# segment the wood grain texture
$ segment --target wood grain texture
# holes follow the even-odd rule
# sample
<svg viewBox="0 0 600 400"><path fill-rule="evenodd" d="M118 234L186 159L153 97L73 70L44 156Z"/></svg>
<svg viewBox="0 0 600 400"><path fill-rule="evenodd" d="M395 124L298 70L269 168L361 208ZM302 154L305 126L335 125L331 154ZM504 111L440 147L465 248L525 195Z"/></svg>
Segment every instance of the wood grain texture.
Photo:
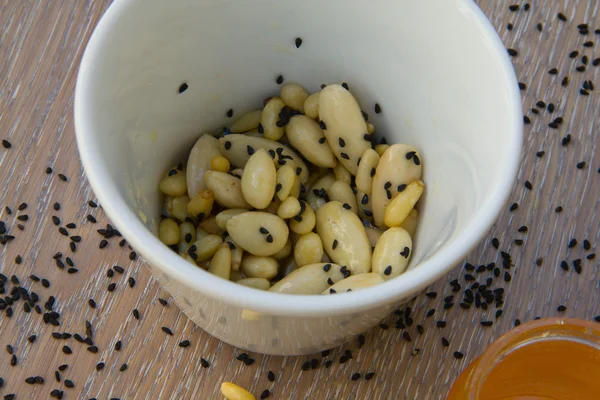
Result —
<svg viewBox="0 0 600 400"><path fill-rule="evenodd" d="M395 316L388 319L389 329L375 328L366 334L366 345L359 350L356 341L333 351L329 357L313 356L322 363L316 370L302 371L300 366L312 357L277 357L250 355L257 361L249 367L234 358L241 352L212 338L197 328L171 304L162 307L157 300L165 296L140 260L129 261L130 249L118 247L119 238L111 238L106 249L99 249L100 235L95 231L109 223L100 209L89 208L87 201L93 198L77 156L73 127L73 93L77 70L87 39L111 0L0 0L0 137L13 143L11 149L0 148L1 219L17 239L0 248L0 271L9 277L16 273L23 286L39 293L41 306L51 294L57 297L55 309L60 313L61 327L44 324L40 314L23 312L23 301L15 303L12 318L0 313L0 346L13 345L19 364L10 367L10 355L0 351L0 375L5 381L0 396L17 392L17 399L48 398L52 389L64 390L66 399L108 398L135 399L218 399L221 381L234 381L259 395L266 388L274 399L443 399L457 375L490 343L512 327L515 319L528 322L537 316L565 315L589 319L600 313L599 260L587 260L581 243L586 237L594 247L600 238L600 98L597 89L583 97L579 92L584 80L598 81L600 67L590 65L600 54L594 29L600 29L599 8L595 0L531 1L531 9L512 12L507 7L514 2L478 0L507 46L520 52L513 58L520 81L526 84L523 107L533 124L527 125L521 169L510 199L520 205L515 212L504 211L490 234L466 257L473 265L500 263L500 254L490 245L492 236L500 239L501 249L511 253L513 282L493 284L506 288L504 314L496 321L495 308L463 310L456 306L445 312L441 298L453 294L448 282L456 278L465 287L463 266L457 267L446 277L429 289L438 292L437 300L421 296L409 304L415 324L406 330L412 338L409 343L394 326ZM85 333L85 320L92 322L97 354L72 339L52 339L51 332ZM69 249L69 239L59 234L50 216L78 224L69 234L83 236L74 254ZM51 256L58 251L73 259L77 273L71 274L58 268ZM54 380L54 372L61 363L70 365L60 376L73 381L76 387L69 389ZM572 49L590 57L586 72L575 72L582 58L568 58ZM537 116L529 110L540 100L557 106L553 114L543 110ZM375 371L373 380L350 381L353 372L365 373ZM107 279L107 270L114 265L124 266L126 272ZM43 376L44 385L29 385L23 382L28 376ZM27 278L32 273L51 282L49 289ZM346 349L353 350L353 359L342 365L337 361ZM590 25L589 35L579 35L576 25L584 22ZM571 263L582 257L582 274L574 272ZM556 130L547 126L558 116L565 120ZM493 327L486 328L479 325L480 320L495 320ZM558 267L562 259L571 265L567 273ZM277 376L275 384L266 380L269 369ZM458 349L466 354L460 361L451 356ZM560 144L567 133L573 138L567 147ZM96 225L85 220L89 213L99 219ZM566 246L573 237L580 243L570 250ZM192 344L187 348L178 347L178 342L188 339ZM436 328L436 320L447 320L446 328ZM560 85L564 75L571 77L568 87ZM119 339L124 344L120 352L112 350ZM74 349L70 356L62 352L64 344ZM169 337L160 329L168 326L175 334ZM557 20L557 12L564 12L568 22ZM28 202L28 209L17 212L19 203ZM330 369L322 366L324 360L335 360ZM92 297L98 305L94 310L86 303ZM39 338L32 344L25 339L34 333ZM448 348L441 346L442 336L451 341ZM25 223L14 218L23 214L30 216ZM99 361L107 364L100 372L94 368ZM424 318L430 308L437 310L432 318ZM141 320L134 319L132 309L139 309ZM69 180L63 183L56 174L65 173ZM482 283L490 273L475 274ZM417 334L416 323L424 326L424 334ZM208 368L201 367L201 356L211 364ZM521 225L528 225L527 233L516 232ZM530 191L523 186L527 179L534 185ZM115 292L107 292L108 284L116 283ZM567 311L559 314L557 305L566 305ZM127 282L131 276L137 281L132 289ZM18 254L24 259L20 265L13 261ZM54 201L61 203L61 210L53 210ZM581 170L575 167L581 160L587 163ZM513 243L519 238L525 240L522 247ZM9 216L3 206L10 206L14 212ZM546 155L538 159L536 152L544 150ZM587 40L594 42L592 47L582 46ZM558 75L547 73L556 66ZM461 293L454 293L457 306ZM541 268L534 262L543 257ZM46 175L47 165L55 171ZM560 204L563 213L553 211ZM128 370L118 371L125 362ZM535 27L542 22L542 33Z"/></svg>

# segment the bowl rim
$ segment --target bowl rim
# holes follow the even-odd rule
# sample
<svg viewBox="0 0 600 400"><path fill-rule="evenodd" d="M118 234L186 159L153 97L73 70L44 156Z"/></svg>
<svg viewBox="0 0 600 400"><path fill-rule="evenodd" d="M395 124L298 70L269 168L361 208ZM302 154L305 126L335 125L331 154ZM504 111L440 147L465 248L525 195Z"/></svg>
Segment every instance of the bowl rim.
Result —
<svg viewBox="0 0 600 400"><path fill-rule="evenodd" d="M469 12L484 37L490 41L501 62L502 74L509 88L509 100L513 109L510 130L507 134L508 148L512 157L494 189L496 193L481 209L473 220L455 240L453 246L445 246L433 255L420 262L418 266L393 279L377 286L349 293L341 293L334 296L302 295L285 295L252 289L221 279L189 263L160 242L128 206L110 177L96 148L94 129L89 122L93 111L90 106L91 88L94 78L94 64L101 56L99 49L109 31L123 10L132 4L132 0L115 0L98 23L88 43L81 62L75 89L74 114L76 138L80 156L87 178L106 214L135 250L141 254L149 264L191 289L219 301L241 308L272 315L320 317L349 314L404 300L420 291L446 274L487 234L497 219L511 192L517 175L523 140L523 124L520 93L514 69L503 44L496 31L478 6L470 0L455 0L463 13Z"/></svg>

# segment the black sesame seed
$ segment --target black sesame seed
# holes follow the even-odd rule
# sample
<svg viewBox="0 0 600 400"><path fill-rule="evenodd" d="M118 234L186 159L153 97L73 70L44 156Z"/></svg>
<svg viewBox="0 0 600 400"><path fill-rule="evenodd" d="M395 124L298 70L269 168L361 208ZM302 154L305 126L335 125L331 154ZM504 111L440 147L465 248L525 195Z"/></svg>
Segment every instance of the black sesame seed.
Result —
<svg viewBox="0 0 600 400"><path fill-rule="evenodd" d="M2 144L4 148L9 149L13 146L12 145L8 140L2 140Z"/></svg>
<svg viewBox="0 0 600 400"><path fill-rule="evenodd" d="M582 169L586 166L586 162L584 161L582 161L576 164L577 169Z"/></svg>
<svg viewBox="0 0 600 400"><path fill-rule="evenodd" d="M233 116L233 109L229 109L226 113L226 115L229 119L230 118Z"/></svg>
<svg viewBox="0 0 600 400"><path fill-rule="evenodd" d="M298 48L302 45L303 41L300 37L297 37L295 40L295 44L296 48Z"/></svg>
<svg viewBox="0 0 600 400"><path fill-rule="evenodd" d="M463 353L459 352L460 351L455 351L453 354L453 355L455 358L460 360L461 359L464 357Z"/></svg>
<svg viewBox="0 0 600 400"><path fill-rule="evenodd" d="M61 180L66 182L68 180L66 176L63 174L58 174L58 176Z"/></svg>
<svg viewBox="0 0 600 400"><path fill-rule="evenodd" d="M338 243L337 239L334 239L333 243L332 244L332 250L335 250L337 247Z"/></svg>
<svg viewBox="0 0 600 400"><path fill-rule="evenodd" d="M253 155L255 151L253 147L249 145L247 145L247 154L249 155Z"/></svg>
<svg viewBox="0 0 600 400"><path fill-rule="evenodd" d="M449 342L444 336L443 338L442 336L441 341L443 347L448 347L450 343Z"/></svg>
<svg viewBox="0 0 600 400"><path fill-rule="evenodd" d="M123 372L128 369L128 366L125 362L124 365L123 363L119 369L120 372Z"/></svg>
<svg viewBox="0 0 600 400"><path fill-rule="evenodd" d="M68 354L72 354L72 351L70 347L65 345L62 349L63 353Z"/></svg>
<svg viewBox="0 0 600 400"><path fill-rule="evenodd" d="M570 80L568 76L565 76L562 81L561 84L564 87L568 86Z"/></svg>
<svg viewBox="0 0 600 400"><path fill-rule="evenodd" d="M392 266L390 265L388 265L384 270L384 275L389 276L391 274L392 270Z"/></svg>
<svg viewBox="0 0 600 400"><path fill-rule="evenodd" d="M543 28L543 25L540 23L539 22L536 26L536 29L541 32Z"/></svg>
<svg viewBox="0 0 600 400"><path fill-rule="evenodd" d="M557 16L558 19L562 21L567 21L567 17L562 13L558 13Z"/></svg>
<svg viewBox="0 0 600 400"><path fill-rule="evenodd" d="M181 84L178 90L179 95L180 94L186 91L188 88L189 87L187 83L186 84L185 82Z"/></svg>
<svg viewBox="0 0 600 400"><path fill-rule="evenodd" d="M339 146L341 147L345 147L345 143L344 139L340 137L338 140Z"/></svg>
<svg viewBox="0 0 600 400"><path fill-rule="evenodd" d="M527 86L525 83L521 82L519 82L518 85L520 90L526 90Z"/></svg>
<svg viewBox="0 0 600 400"><path fill-rule="evenodd" d="M107 290L108 292L112 292L114 291L116 287L116 283L112 283L108 285Z"/></svg>
<svg viewBox="0 0 600 400"><path fill-rule="evenodd" d="M351 210L351 206L349 204L345 203L343 204L343 208L347 210Z"/></svg>
<svg viewBox="0 0 600 400"><path fill-rule="evenodd" d="M229 150L230 149L232 144L231 143L230 141L226 141L224 146L226 150Z"/></svg>
<svg viewBox="0 0 600 400"><path fill-rule="evenodd" d="M485 327L491 327L493 325L493 321L483 321L479 323L481 324L481 325Z"/></svg>
<svg viewBox="0 0 600 400"><path fill-rule="evenodd" d="M525 115L523 118L524 123L527 124L531 124L531 119L527 116Z"/></svg>
<svg viewBox="0 0 600 400"><path fill-rule="evenodd" d="M272 235L270 233L268 236L267 234L266 241L269 243L273 243L273 239L274 240Z"/></svg>
<svg viewBox="0 0 600 400"><path fill-rule="evenodd" d="M342 157L344 159L349 160L349 156L346 153L342 152L341 154L340 152L340 157Z"/></svg>
<svg viewBox="0 0 600 400"><path fill-rule="evenodd" d="M550 75L554 75L558 74L558 70L557 68L553 68L548 71L548 72Z"/></svg>
<svg viewBox="0 0 600 400"><path fill-rule="evenodd" d="M559 312L563 312L566 311L567 307L563 305L559 305L557 308L558 313Z"/></svg>
<svg viewBox="0 0 600 400"><path fill-rule="evenodd" d="M570 248L572 248L576 246L577 244L577 240L574 238L570 240L567 247Z"/></svg>
<svg viewBox="0 0 600 400"><path fill-rule="evenodd" d="M88 347L87 348L87 349L89 352L94 353L94 354L98 352L98 347L93 345Z"/></svg>
<svg viewBox="0 0 600 400"><path fill-rule="evenodd" d="M173 334L173 332L167 327L163 327L165 326L161 327L161 330L168 335L172 336Z"/></svg>
<svg viewBox="0 0 600 400"><path fill-rule="evenodd" d="M589 48L594 46L594 42L592 41L587 41L583 43L584 48L585 47L588 47Z"/></svg>
<svg viewBox="0 0 600 400"><path fill-rule="evenodd" d="M491 242L493 247L497 249L499 248L500 244L500 243L498 239L494 237Z"/></svg>
<svg viewBox="0 0 600 400"><path fill-rule="evenodd" d="M512 12L518 11L519 9L519 5L509 5L509 10Z"/></svg>
<svg viewBox="0 0 600 400"><path fill-rule="evenodd" d="M347 90L349 90L349 87L347 83L345 82L344 82L340 85L343 87Z"/></svg>
<svg viewBox="0 0 600 400"><path fill-rule="evenodd" d="M514 49L510 48L508 49L507 50L509 55L512 56L518 56L518 51Z"/></svg>
<svg viewBox="0 0 600 400"><path fill-rule="evenodd" d="M509 282L513 279L512 278L509 272L507 271L505 271L504 274L504 280L505 282Z"/></svg>

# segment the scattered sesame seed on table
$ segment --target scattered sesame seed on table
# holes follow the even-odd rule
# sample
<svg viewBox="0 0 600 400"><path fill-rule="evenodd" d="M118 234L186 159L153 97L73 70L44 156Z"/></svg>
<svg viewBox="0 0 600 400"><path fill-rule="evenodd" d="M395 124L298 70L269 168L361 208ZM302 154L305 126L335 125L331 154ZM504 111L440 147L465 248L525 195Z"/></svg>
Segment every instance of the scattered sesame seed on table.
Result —
<svg viewBox="0 0 600 400"><path fill-rule="evenodd" d="M9 2L0 17L4 45L0 47L0 69L13 72L0 75L0 87L15 97L0 97L1 166L0 178L9 189L0 198L0 347L8 353L0 357L0 397L7 399L32 398L41 392L54 398L127 398L154 393L178 393L179 399L217 398L221 381L228 380L248 388L258 398L385 398L384 392L402 392L409 398L432 399L442 398L457 375L495 338L519 324L544 316L571 316L600 322L600 275L596 249L600 243L600 215L597 211L597 198L600 191L600 153L595 145L600 139L600 94L595 89L600 73L600 15L588 14L594 0L572 3L565 0L513 4L476 0L499 32L516 70L523 101L525 137L521 168L509 200L492 231L450 273L407 304L402 305L370 331L337 348L301 357L276 357L244 352L222 343L193 326L152 278L136 253L107 218L83 176L74 139L72 97L79 60L92 29L111 1L100 0L89 3L73 0L46 4L40 0L31 2ZM311 46L310 32L301 32L285 40L298 54ZM182 76L173 88L184 100L196 87ZM376 114L392 112L376 97L368 108ZM275 71L272 87L294 78L286 71ZM223 109L224 118L235 116L233 109ZM31 39L42 35L49 40L39 41ZM48 31L48 21L53 21L54 30Z"/></svg>

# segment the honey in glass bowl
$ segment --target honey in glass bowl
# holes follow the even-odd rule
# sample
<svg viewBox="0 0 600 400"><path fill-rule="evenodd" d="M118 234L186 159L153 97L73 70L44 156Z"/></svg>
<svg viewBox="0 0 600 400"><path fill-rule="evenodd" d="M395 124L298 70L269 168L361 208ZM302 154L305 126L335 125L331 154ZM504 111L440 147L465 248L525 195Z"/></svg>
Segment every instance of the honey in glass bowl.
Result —
<svg viewBox="0 0 600 400"><path fill-rule="evenodd" d="M600 324L583 320L560 318L548 318L524 324L504 335L494 343L460 375L454 384L447 400L600 400Z"/></svg>

